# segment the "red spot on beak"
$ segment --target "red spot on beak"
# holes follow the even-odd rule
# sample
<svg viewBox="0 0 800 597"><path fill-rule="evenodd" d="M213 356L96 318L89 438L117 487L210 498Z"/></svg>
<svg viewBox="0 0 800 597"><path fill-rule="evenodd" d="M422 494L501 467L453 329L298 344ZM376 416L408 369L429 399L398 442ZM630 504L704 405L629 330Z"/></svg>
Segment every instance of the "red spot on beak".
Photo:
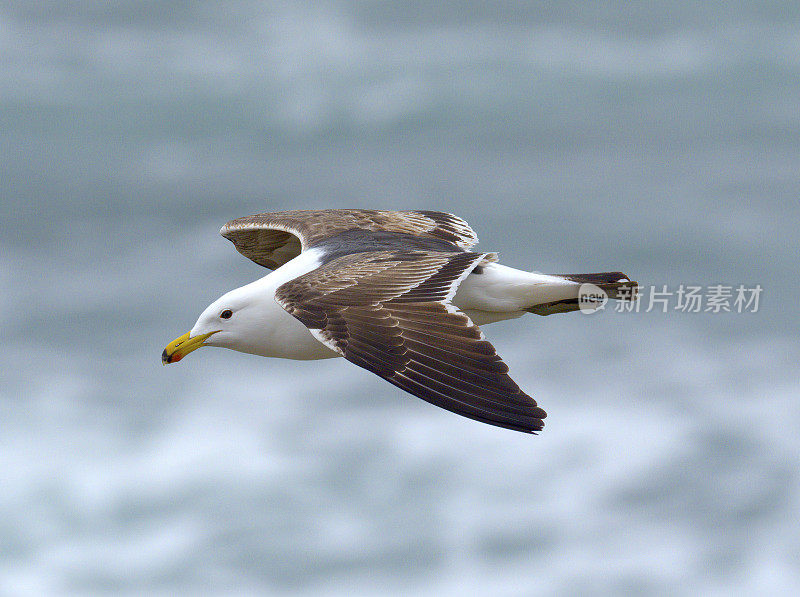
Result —
<svg viewBox="0 0 800 597"><path fill-rule="evenodd" d="M183 356L181 353L177 352L170 355L168 354L166 348L162 353L162 363L167 364L171 364L171 363L179 361Z"/></svg>

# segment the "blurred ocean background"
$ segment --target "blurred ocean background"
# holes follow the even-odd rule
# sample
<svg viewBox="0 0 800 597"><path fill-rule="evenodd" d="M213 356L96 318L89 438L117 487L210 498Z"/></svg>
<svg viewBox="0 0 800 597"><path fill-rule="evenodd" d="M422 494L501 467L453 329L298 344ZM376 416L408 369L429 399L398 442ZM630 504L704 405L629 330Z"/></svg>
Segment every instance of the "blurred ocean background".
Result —
<svg viewBox="0 0 800 597"><path fill-rule="evenodd" d="M800 4L793 2L510 3L178 1L0 2L0 357L0 595L787 595L800 593L800 406L797 227L800 215ZM437 209L461 214L479 232L482 250L498 251L506 265L547 272L622 270L645 285L762 285L757 313L682 313L643 312L533 316L484 328L518 381L550 414L543 434L533 437L483 425L427 405L342 360L297 363L206 349L167 369L159 363L163 345L189 329L202 309L220 294L268 273L236 253L216 232L228 219L268 210L330 207Z"/></svg>

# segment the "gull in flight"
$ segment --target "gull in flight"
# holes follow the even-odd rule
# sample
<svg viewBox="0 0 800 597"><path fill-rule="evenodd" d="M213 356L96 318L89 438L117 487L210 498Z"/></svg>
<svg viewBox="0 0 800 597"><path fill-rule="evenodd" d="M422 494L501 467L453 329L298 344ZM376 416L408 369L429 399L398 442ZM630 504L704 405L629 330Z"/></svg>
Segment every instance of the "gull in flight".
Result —
<svg viewBox="0 0 800 597"><path fill-rule="evenodd" d="M633 299L638 285L620 272L548 275L518 270L499 264L497 254L472 252L478 236L462 218L442 212L343 209L272 212L240 218L227 223L220 232L242 254L272 272L260 279L223 295L202 312L191 331L172 341L162 352L162 363L174 363L201 346L217 346L268 357L309 360L341 356L415 396L457 414L489 424L529 433L543 429L546 412L511 379L506 365L477 326L534 313L542 316L584 309L583 289L588 287L608 298Z"/></svg>

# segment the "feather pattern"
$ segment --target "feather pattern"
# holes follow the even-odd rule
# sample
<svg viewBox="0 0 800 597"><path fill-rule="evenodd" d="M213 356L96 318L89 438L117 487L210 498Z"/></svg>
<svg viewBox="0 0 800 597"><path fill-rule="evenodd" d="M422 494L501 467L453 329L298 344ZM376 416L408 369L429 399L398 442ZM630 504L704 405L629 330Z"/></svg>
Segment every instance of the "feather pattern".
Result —
<svg viewBox="0 0 800 597"><path fill-rule="evenodd" d="M355 230L396 233L438 241L452 246L453 250L467 250L478 242L477 235L464 220L451 214L433 211L397 211L354 209L339 209L335 210L300 210L266 213L243 217L230 221L220 230L220 234L231 241L239 252L260 265L272 269L276 269L298 255L303 250L344 232Z"/></svg>
<svg viewBox="0 0 800 597"><path fill-rule="evenodd" d="M289 313L306 325L318 339L353 363L378 375L395 385L431 403L461 415L494 425L530 433L541 430L546 413L508 376L508 368L474 323L450 302L459 284L488 254L460 252L389 250L344 255L280 286L275 293L276 300Z"/></svg>

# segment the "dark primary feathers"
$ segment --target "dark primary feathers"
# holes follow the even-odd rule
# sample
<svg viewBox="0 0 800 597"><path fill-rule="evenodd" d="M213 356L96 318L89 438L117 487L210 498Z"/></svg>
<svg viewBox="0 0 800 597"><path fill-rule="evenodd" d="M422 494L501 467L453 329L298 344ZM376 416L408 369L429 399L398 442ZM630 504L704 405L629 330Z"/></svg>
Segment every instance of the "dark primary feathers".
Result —
<svg viewBox="0 0 800 597"><path fill-rule="evenodd" d="M467 250L478 242L477 235L464 220L451 214L432 211L398 211L351 209L333 210L301 210L266 213L239 218L229 222L219 231L223 236L232 241L239 252L260 265L273 270L299 255L301 251L347 231L358 230L376 232L400 233L449 243L457 250Z"/></svg>
<svg viewBox="0 0 800 597"><path fill-rule="evenodd" d="M421 250L385 250L344 255L326 263L317 269L284 284L277 289L275 299L291 314L307 326L318 339L353 363L379 375L391 383L431 403L464 416L494 425L525 432L534 432L543 428L546 413L508 376L508 368L472 321L450 303L458 285L487 255L474 253ZM390 225L416 221L413 216L403 216ZM463 233L463 222L461 242L465 244L475 238ZM444 224L437 224L432 230L445 231ZM314 238L313 233L306 233L305 238Z"/></svg>

